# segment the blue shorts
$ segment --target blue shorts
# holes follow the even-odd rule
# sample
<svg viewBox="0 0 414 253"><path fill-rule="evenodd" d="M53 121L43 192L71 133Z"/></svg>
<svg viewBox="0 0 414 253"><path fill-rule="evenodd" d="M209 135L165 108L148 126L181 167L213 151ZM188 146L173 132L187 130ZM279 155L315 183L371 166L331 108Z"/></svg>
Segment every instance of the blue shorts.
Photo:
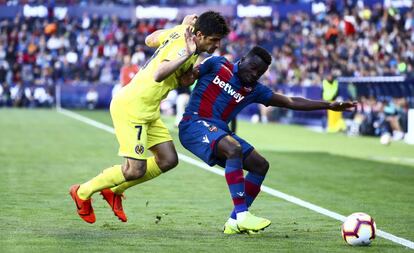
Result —
<svg viewBox="0 0 414 253"><path fill-rule="evenodd" d="M214 124L204 119L192 119L187 121L181 121L179 128L179 138L182 145L188 150L201 159L210 166L218 165L224 168L225 166L225 160L219 159L217 156L216 151L217 143L225 136L229 135L239 142L242 148L243 158L244 159L253 151L254 147L240 137L226 129L221 129Z"/></svg>

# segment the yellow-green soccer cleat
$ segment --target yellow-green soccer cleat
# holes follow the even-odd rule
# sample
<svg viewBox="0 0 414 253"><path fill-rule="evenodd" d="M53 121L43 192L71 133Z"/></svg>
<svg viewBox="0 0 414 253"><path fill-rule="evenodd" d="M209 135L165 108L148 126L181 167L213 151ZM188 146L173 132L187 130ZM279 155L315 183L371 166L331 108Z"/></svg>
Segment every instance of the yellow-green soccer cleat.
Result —
<svg viewBox="0 0 414 253"><path fill-rule="evenodd" d="M267 219L259 217L257 217L248 212L247 211L246 215L242 221L237 221L237 225L239 229L239 231L243 232L251 230L252 231L256 231L263 230L271 224L271 221Z"/></svg>
<svg viewBox="0 0 414 253"><path fill-rule="evenodd" d="M237 224L234 224L234 225L229 222L227 222L224 224L223 233L226 234L230 234L228 235L235 234L241 234L241 232L237 226Z"/></svg>
<svg viewBox="0 0 414 253"><path fill-rule="evenodd" d="M223 233L226 234L232 235L233 234L243 234L243 233L251 235L258 234L258 231L248 230L241 232L243 231L240 231L236 224L231 224L230 222L226 222L223 229Z"/></svg>

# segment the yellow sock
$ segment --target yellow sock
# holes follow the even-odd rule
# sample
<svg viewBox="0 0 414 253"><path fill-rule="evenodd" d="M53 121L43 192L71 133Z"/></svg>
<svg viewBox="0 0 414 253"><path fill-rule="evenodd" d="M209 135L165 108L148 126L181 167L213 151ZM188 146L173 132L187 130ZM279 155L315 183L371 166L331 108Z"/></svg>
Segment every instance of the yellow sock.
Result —
<svg viewBox="0 0 414 253"><path fill-rule="evenodd" d="M105 170L97 176L85 183L80 186L77 192L79 198L85 200L90 198L92 194L99 191L103 189L110 188L121 184L125 182L125 178L123 174L121 165L115 165Z"/></svg>
<svg viewBox="0 0 414 253"><path fill-rule="evenodd" d="M140 178L135 180L127 181L119 185L112 188L111 189L113 192L120 195L121 194L127 189L135 185L140 184L147 181L152 179L160 175L162 172L158 166L155 161L155 157L151 157L147 159L147 167L146 172L144 176Z"/></svg>

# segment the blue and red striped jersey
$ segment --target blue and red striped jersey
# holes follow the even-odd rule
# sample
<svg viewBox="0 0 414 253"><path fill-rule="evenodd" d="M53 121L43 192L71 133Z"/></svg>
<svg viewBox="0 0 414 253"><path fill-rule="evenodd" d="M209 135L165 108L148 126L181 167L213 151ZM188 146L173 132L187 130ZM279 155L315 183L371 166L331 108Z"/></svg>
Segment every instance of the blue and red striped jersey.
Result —
<svg viewBox="0 0 414 253"><path fill-rule="evenodd" d="M220 121L226 124L232 120L243 108L252 103L259 103L267 105L273 94L271 89L259 83L254 84L250 86L243 86L236 74L238 70L238 65L229 62L223 57L211 56L203 61L199 66L199 78L192 94L184 115L192 117L196 116L216 121Z"/></svg>

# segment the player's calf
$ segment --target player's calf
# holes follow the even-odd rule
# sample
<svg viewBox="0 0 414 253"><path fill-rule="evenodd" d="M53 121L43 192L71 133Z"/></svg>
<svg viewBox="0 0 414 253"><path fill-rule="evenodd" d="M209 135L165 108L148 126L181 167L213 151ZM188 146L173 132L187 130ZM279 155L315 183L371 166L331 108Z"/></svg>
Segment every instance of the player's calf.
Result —
<svg viewBox="0 0 414 253"><path fill-rule="evenodd" d="M126 181L129 181L134 180L140 178L145 175L147 167L146 164L146 160L139 160L127 158L125 163L122 167L122 171Z"/></svg>
<svg viewBox="0 0 414 253"><path fill-rule="evenodd" d="M268 161L264 159L258 162L256 166L255 165L253 170L252 168L252 172L259 175L264 176L266 175L268 171L270 166Z"/></svg>

